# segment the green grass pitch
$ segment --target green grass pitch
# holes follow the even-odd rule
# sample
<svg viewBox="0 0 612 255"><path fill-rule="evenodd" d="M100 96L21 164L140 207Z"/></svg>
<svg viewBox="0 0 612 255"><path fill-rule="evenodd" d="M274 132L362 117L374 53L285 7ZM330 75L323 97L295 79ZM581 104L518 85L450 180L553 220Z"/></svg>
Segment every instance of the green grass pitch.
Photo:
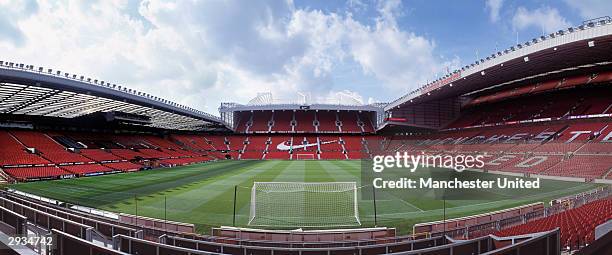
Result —
<svg viewBox="0 0 612 255"><path fill-rule="evenodd" d="M207 233L210 227L232 225L233 217L234 186L238 186L237 199L237 226L247 226L250 202L250 189L254 181L265 182L330 182L351 181L360 182L361 166L360 161L271 161L221 161L188 166L83 178L14 184L11 188L67 202L115 212L121 212L196 224L198 232ZM541 180L545 185L538 192L519 190L517 194L508 194L500 191L482 200L475 199L446 201L446 218L453 218L507 208L538 201L548 202L552 199L596 188L596 184ZM437 200L412 198L408 199L377 192L377 210L378 226L396 227L401 234L409 233L415 223L439 220L443 218L443 201ZM374 227L374 209L372 200L359 198L359 215L363 227ZM372 192L370 187L359 190L363 192Z"/></svg>

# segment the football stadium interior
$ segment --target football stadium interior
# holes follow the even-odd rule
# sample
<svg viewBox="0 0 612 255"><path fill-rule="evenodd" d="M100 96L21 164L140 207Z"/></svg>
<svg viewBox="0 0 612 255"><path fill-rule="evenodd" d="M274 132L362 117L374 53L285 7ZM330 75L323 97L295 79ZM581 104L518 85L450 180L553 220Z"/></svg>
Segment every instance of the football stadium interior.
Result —
<svg viewBox="0 0 612 255"><path fill-rule="evenodd" d="M0 194L0 238L4 241L13 234L54 238L53 248L42 243L3 247L4 254L402 254L564 254L608 254L612 249L612 126L612 19L600 19L533 39L483 57L389 103L344 105L308 103L273 103L269 94L261 94L247 103L222 103L218 116L110 82L47 67L0 60L0 176L4 188ZM471 194L479 199L451 200L395 197L383 192L367 197L375 190L360 180L363 164L381 149L388 152L407 151L417 154L485 154L483 170L466 173L543 179L544 187L540 191L495 191ZM443 169L424 169L433 173Z"/></svg>

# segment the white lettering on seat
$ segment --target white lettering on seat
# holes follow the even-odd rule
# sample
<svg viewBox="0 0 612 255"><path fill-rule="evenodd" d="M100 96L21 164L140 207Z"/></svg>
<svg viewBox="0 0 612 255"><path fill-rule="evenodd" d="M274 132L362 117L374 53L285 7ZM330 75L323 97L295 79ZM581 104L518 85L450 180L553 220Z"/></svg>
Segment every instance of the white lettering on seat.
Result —
<svg viewBox="0 0 612 255"><path fill-rule="evenodd" d="M505 155L491 161L485 164L490 165L496 165L494 166L500 165L505 162L507 162L517 157L516 155Z"/></svg>
<svg viewBox="0 0 612 255"><path fill-rule="evenodd" d="M527 168L533 167L540 164L548 159L548 157L546 156L534 156L522 161L514 167Z"/></svg>

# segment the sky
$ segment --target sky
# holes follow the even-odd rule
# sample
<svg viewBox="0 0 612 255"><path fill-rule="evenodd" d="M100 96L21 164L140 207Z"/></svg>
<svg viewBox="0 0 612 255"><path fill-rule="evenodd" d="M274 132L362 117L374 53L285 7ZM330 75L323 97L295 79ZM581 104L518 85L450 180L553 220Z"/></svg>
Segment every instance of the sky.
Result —
<svg viewBox="0 0 612 255"><path fill-rule="evenodd" d="M277 102L297 102L300 98L299 93L307 95L312 102L343 103L364 103L389 102L452 70L473 62L480 56L484 56L543 34L582 24L584 20L612 14L612 0L513 1L509 0L462 1L410 0L367 1L363 0L331 1L326 0L216 1L177 0L173 1L135 0L66 1L0 0L0 60L34 65L99 79L151 94L217 115L220 102L247 103L259 93L271 92Z"/></svg>

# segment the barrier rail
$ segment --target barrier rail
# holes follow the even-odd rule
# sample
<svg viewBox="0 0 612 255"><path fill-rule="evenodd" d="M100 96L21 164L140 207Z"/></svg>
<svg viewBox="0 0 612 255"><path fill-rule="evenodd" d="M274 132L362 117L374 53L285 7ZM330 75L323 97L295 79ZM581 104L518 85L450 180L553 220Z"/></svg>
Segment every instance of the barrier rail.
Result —
<svg viewBox="0 0 612 255"><path fill-rule="evenodd" d="M51 231L53 235L56 242L52 254L57 255L91 254L118 255L129 255L129 254L98 245L88 241L82 239L76 236L60 231L56 229L52 229Z"/></svg>
<svg viewBox="0 0 612 255"><path fill-rule="evenodd" d="M122 234L130 236L142 238L142 234L139 230L118 225L75 214L53 208L16 197L7 194L5 198L9 201L23 205L25 205L56 216L67 219L87 225L92 227L110 239L113 236L117 234Z"/></svg>
<svg viewBox="0 0 612 255"><path fill-rule="evenodd" d="M315 243L305 244L309 247L291 247L283 246L283 242L269 242L258 245L254 244L250 245L242 245L222 243L190 239L172 236L163 236L159 242L196 250L201 250L209 252L239 254L307 254L335 254L339 253L348 254L368 254L391 253L422 249L446 244L446 238L442 237L437 237L426 239L389 243L361 245L333 246L328 246L325 244Z"/></svg>
<svg viewBox="0 0 612 255"><path fill-rule="evenodd" d="M9 225L15 229L15 234L20 235L26 233L26 227L27 217L24 216L20 214L14 212L6 208L2 207L0 207L0 221L1 221Z"/></svg>
<svg viewBox="0 0 612 255"><path fill-rule="evenodd" d="M57 229L86 240L91 240L91 235L92 227L81 223L59 217L33 208L23 205L14 202L0 196L0 206L26 217L30 221L47 229Z"/></svg>

